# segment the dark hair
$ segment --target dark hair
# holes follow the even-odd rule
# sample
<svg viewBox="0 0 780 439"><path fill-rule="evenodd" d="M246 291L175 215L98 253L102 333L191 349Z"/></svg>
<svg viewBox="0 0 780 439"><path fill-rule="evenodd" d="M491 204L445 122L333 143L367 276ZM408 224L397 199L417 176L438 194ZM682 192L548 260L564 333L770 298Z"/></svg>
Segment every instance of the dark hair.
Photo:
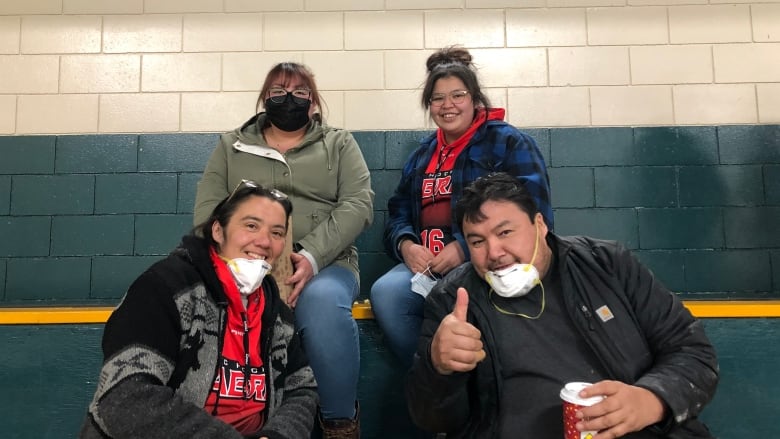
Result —
<svg viewBox="0 0 780 439"><path fill-rule="evenodd" d="M530 217L531 223L535 223L535 216L539 211L534 199L528 190L520 180L504 172L497 172L478 178L464 189L461 198L456 205L455 212L457 223L462 227L464 219L475 224L482 221L486 218L481 209L482 205L488 201L507 201L513 203Z"/></svg>
<svg viewBox="0 0 780 439"><path fill-rule="evenodd" d="M209 245L219 249L219 244L213 239L212 232L213 223L218 222L225 230L236 209L252 196L264 197L281 204L285 212L285 228L289 228L289 221L292 211L292 204L286 195L280 196L281 193L261 186L241 186L217 205L208 219L200 224L195 226L192 231L195 235L200 236L206 240Z"/></svg>
<svg viewBox="0 0 780 439"><path fill-rule="evenodd" d="M489 99L482 91L471 56L467 49L456 46L447 46L430 55L426 62L427 76L423 90L421 103L424 109L429 109L435 83L440 79L450 77L456 77L462 81L470 95L475 106L491 107Z"/></svg>
<svg viewBox="0 0 780 439"><path fill-rule="evenodd" d="M256 105L256 111L259 112L261 107L263 107L268 93L274 83L278 78L280 83L286 84L292 79L301 79L306 86L311 90L312 102L322 112L325 105L324 100L318 91L313 72L306 66L302 64L293 62L282 62L273 66L267 74L259 95ZM322 121L322 115L315 112L315 117Z"/></svg>

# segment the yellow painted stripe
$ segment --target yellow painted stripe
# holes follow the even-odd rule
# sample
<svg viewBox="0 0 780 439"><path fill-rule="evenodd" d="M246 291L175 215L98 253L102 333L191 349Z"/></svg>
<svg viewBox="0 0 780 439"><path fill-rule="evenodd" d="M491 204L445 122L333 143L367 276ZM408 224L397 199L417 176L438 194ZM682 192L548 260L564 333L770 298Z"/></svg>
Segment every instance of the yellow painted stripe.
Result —
<svg viewBox="0 0 780 439"><path fill-rule="evenodd" d="M0 325L24 324L28 325L43 324L78 324L105 323L113 310L113 307L32 307L26 308L18 307L0 308ZM775 318L780 317L780 300L732 301L684 301L684 305L698 318ZM353 303L353 318L361 320L374 318L371 304L367 301Z"/></svg>
<svg viewBox="0 0 780 439"><path fill-rule="evenodd" d="M24 324L28 325L43 324L78 324L105 323L112 312L114 307L88 307L16 307L0 308L0 325ZM353 315L355 319L373 319L374 317L369 301L353 303Z"/></svg>
<svg viewBox="0 0 780 439"><path fill-rule="evenodd" d="M701 318L739 318L762 317L780 317L780 300L730 301L685 301L684 303L694 316Z"/></svg>
<svg viewBox="0 0 780 439"><path fill-rule="evenodd" d="M41 307L37 308L0 308L0 324L57 324L80 323L105 323L114 308L112 307Z"/></svg>

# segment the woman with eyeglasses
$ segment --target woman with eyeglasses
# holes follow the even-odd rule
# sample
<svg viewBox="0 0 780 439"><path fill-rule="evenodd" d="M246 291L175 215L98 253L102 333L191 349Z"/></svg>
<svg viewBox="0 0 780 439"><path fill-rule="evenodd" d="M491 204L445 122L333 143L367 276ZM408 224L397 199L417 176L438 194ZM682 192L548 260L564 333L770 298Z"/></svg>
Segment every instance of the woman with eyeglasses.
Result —
<svg viewBox="0 0 780 439"><path fill-rule="evenodd" d="M169 256L153 265L133 282L118 308L112 313L105 326L102 343L104 360L96 392L80 434L80 438L236 438L286 438L309 439L315 421L317 402L316 382L295 329L292 312L281 300L275 279L265 274L283 252L292 205L285 195L274 189L266 189L253 182L241 182L232 193L216 205L209 217L193 230Z"/></svg>
<svg viewBox="0 0 780 439"><path fill-rule="evenodd" d="M406 369L412 365L423 316L424 299L439 278L469 259L469 252L459 226L453 219L454 207L465 187L479 177L493 172L504 171L520 179L532 193L549 228L553 229L553 213L551 208L548 175L543 157L533 138L504 121L505 109L492 107L480 84L469 52L464 48L452 46L436 51L427 60L427 76L422 95L422 104L438 128L434 133L422 139L418 148L411 154L403 168L400 181L388 204L388 216L385 226L384 241L387 254L399 263L373 284L370 295L373 312L389 346Z"/></svg>
<svg viewBox="0 0 780 439"><path fill-rule="evenodd" d="M295 209L292 219L293 253L291 257L295 272L290 277L279 280L293 287L287 301L294 310L296 323L318 384L321 424L326 437L359 437L357 395L360 361L358 329L351 313L352 304L359 294L358 257L353 241L372 221L373 197L368 170L358 144L348 131L327 126L323 121L320 112L323 102L311 71L300 63L284 62L274 66L266 76L256 105L266 110L255 115L234 131L222 135L198 185L194 213L195 222L202 221L217 202L221 199L242 179L251 179L268 186L278 188L288 194Z"/></svg>

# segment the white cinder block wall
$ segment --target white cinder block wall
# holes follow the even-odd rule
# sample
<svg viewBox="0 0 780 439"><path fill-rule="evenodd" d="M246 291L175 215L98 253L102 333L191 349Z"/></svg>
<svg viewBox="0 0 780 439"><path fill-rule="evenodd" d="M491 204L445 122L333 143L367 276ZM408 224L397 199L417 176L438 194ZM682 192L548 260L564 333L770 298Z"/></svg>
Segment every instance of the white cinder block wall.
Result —
<svg viewBox="0 0 780 439"><path fill-rule="evenodd" d="M225 131L234 128L253 113L259 86L270 65L283 60L303 61L314 70L328 106L326 115L331 124L354 130L423 129L431 125L418 103L426 56L443 45L460 44L471 49L494 104L507 108L509 121L521 127L759 124L780 123L780 1L661 0L1 0L0 5L0 134L136 133Z"/></svg>

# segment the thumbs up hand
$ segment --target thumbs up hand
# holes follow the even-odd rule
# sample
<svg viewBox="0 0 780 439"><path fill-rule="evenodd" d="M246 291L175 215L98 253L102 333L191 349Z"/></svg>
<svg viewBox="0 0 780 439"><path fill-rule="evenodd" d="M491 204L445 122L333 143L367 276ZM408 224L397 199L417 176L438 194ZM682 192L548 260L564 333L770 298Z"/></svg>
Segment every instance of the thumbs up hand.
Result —
<svg viewBox="0 0 780 439"><path fill-rule="evenodd" d="M486 356L481 339L481 332L471 324L467 322L468 300L468 292L463 288L458 288L457 297L453 311L443 319L434 335L431 347L431 359L434 367L441 374L448 375L454 372L467 372L474 369L479 362L483 360Z"/></svg>

